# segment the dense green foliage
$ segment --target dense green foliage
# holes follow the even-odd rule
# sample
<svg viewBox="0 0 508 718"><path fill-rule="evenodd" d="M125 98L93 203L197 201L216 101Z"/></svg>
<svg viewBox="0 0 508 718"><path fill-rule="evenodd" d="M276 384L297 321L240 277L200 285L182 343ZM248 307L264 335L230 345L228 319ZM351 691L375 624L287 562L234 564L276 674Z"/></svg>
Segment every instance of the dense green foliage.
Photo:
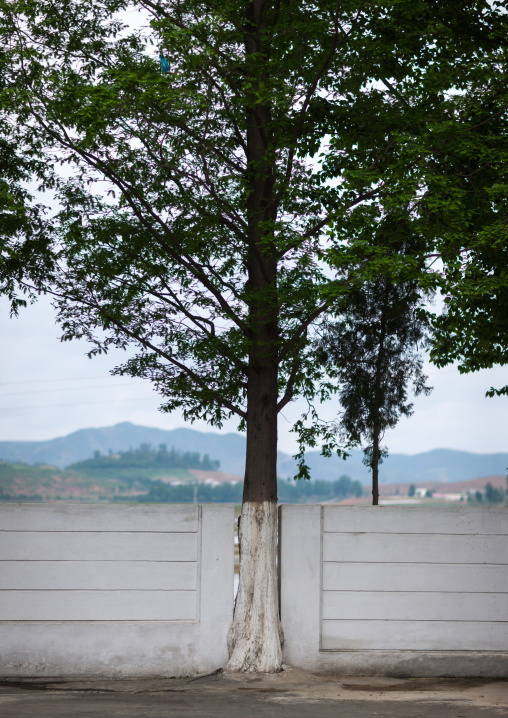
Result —
<svg viewBox="0 0 508 718"><path fill-rule="evenodd" d="M460 372L465 373L508 363L508 88L507 77L508 67L506 46L508 33L505 27L504 39L496 40L496 34L491 35L491 47L478 67L469 69L469 82L465 84L463 97L457 100L457 113L462 113L464 122L451 121L442 131L440 140L447 148L447 156L439 164L441 180L453 196L452 220L460 211L463 224L454 229L447 248L443 253L446 263L442 286L446 309L434 322L435 335L431 358L439 367L456 361ZM487 392L488 396L508 393L508 385ZM445 223L450 221L450 213L443 216Z"/></svg>
<svg viewBox="0 0 508 718"><path fill-rule="evenodd" d="M212 486L205 483L172 485L159 481L152 481L147 488L148 490L146 494L140 494L135 500L137 501L155 503L164 502L175 503L190 503L195 501L201 503L215 502L240 504L242 500L243 484L224 483L217 486Z"/></svg>
<svg viewBox="0 0 508 718"><path fill-rule="evenodd" d="M504 490L500 487L494 487L489 481L485 487L485 492L477 491L475 492L474 497L470 495L467 500L471 503L481 504L485 503L490 504L504 504L508 499L508 476L507 478L507 490Z"/></svg>
<svg viewBox="0 0 508 718"><path fill-rule="evenodd" d="M191 485L171 485L159 481L151 482L147 494L136 497L135 501L160 502L197 502L241 503L243 487L241 483L225 483L215 486L202 483ZM360 482L351 480L348 476L342 476L339 480L332 482L317 480L309 482L278 481L278 494L281 502L286 503L318 502L362 496L363 491Z"/></svg>
<svg viewBox="0 0 508 718"><path fill-rule="evenodd" d="M156 450L148 444L142 444L139 449L115 453L111 452L107 455L102 455L98 451L93 458L71 464L68 468L87 474L99 473L103 475L120 475L124 469L136 470L139 474L145 469L151 470L174 469L179 468L183 469L216 470L220 467L220 462L209 458L206 453L201 459L200 452L182 452L176 451L173 446L168 452L167 445L161 443Z"/></svg>
<svg viewBox="0 0 508 718"><path fill-rule="evenodd" d="M309 483L303 483L291 481L283 482L279 481L278 488L281 501L290 503L294 502L307 501L319 502L334 499L343 499L353 497L358 498L363 495L363 491L361 483L357 480L353 480L345 474L337 480L333 481L314 480Z"/></svg>
<svg viewBox="0 0 508 718"><path fill-rule="evenodd" d="M0 112L0 295L6 295L10 301L12 313L16 314L20 306L26 305L26 301L19 293L20 288L33 299L35 295L35 290L46 287L53 266L54 256L50 250L51 241L50 226L45 218L45 208L39 203L35 202L33 195L27 190L26 185L33 177L46 175L51 172L47 165L30 154L24 155L14 140L9 139L9 128ZM26 283L27 279L30 283L30 288Z"/></svg>
<svg viewBox="0 0 508 718"><path fill-rule="evenodd" d="M341 212L329 231L337 242L328 249L328 262L356 276L350 253L356 246L359 271L367 260L379 275L399 283L416 277L423 288L440 289L445 301L444 312L433 320L431 360L439 366L457 362L462 373L508 363L508 24L507 2L416 3L393 3L391 10L401 23L391 25L385 37L390 39L384 58L379 60L376 80L357 95L352 92L335 105L317 97L313 110L331 136L331 148L322 165L329 178L338 178L344 193L366 193L376 187L375 200L356 207L347 222ZM392 240L380 244L376 239L387 220L420 240L421 254L401 256L398 251L399 231L392 232ZM487 394L508 393L508 386ZM417 271L423 258L425 271ZM351 251L343 253L344 243ZM411 17L412 29L406 24Z"/></svg>

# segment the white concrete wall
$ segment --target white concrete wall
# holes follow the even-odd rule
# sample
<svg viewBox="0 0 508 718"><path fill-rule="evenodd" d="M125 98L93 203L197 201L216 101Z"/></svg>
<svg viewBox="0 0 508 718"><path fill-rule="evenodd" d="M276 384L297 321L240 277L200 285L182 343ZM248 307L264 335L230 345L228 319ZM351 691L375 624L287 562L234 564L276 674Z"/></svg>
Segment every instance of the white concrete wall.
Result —
<svg viewBox="0 0 508 718"><path fill-rule="evenodd" d="M88 505L60 504L12 504L0 506L0 676L127 675L186 676L221 668L227 661L227 633L232 619L233 603L233 541L234 511L232 507L208 505Z"/></svg>
<svg viewBox="0 0 508 718"><path fill-rule="evenodd" d="M285 658L288 663L315 671L404 675L469 675L508 676L508 511L504 509L459 508L351 507L308 505L283 505L280 514L281 615L285 636Z"/></svg>

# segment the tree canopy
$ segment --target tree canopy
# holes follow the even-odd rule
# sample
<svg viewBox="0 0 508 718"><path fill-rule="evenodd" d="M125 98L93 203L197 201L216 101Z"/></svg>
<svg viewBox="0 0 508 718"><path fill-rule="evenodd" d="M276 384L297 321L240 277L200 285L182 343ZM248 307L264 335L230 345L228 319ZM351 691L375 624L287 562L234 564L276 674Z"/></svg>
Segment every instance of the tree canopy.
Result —
<svg viewBox="0 0 508 718"><path fill-rule="evenodd" d="M245 419L245 370L254 293L274 291L253 286L248 269L249 223L253 223L251 177L270 156L267 178L277 201L255 218L271 241L278 266L277 294L280 408L297 393L312 397L315 366L303 348L311 321L334 301L329 295L348 290L356 278L382 273L395 277L414 270L413 257L397 263L391 252L370 242L370 229L386 212L410 214L420 234L437 240L432 249L445 261L444 277L451 294L448 324L440 323L434 357L441 363L465 351L468 337L452 339L451 315L480 294L494 312L499 303L491 302L493 281L504 293L506 280L501 275L506 243L502 187L506 119L504 3L469 2L443 7L435 2L367 3L263 5L264 39L248 49L245 43L246 6L235 3L165 2L130 3L117 1L66 3L3 2L2 104L17 146L27 159L46 147L54 165L72 165L53 186L62 208L53 237L59 258L60 317L66 338L86 336L98 352L136 340L141 353L121 370L150 378L159 388L167 410L183 407L186 418L204 418L219 424L228 415ZM246 157L246 103L256 108L256 121L263 102L270 108L258 141L269 149L263 161ZM326 283L314 256L330 262L342 282ZM142 13L141 27L134 31L123 21L130 6ZM34 248L19 261L36 276ZM160 74L159 47L167 53L169 70ZM482 344L479 320L467 324ZM305 158L322 152L317 171ZM488 252L497 252L495 281ZM430 272L424 281L436 286L440 276Z"/></svg>
<svg viewBox="0 0 508 718"><path fill-rule="evenodd" d="M454 115L461 119L443 128L441 141L447 152L434 160L438 184L436 195L442 186L452 199L449 213L441 210L444 223L451 223L438 248L445 263L441 287L446 308L434 321L434 338L431 358L439 367L457 361L459 370L465 373L508 363L508 204L508 112L506 37L497 46L493 36L491 49L487 52L488 64L472 67L470 71L471 80L454 100L457 108ZM486 392L490 395L508 393L508 386ZM452 227L455 216L461 220L457 228Z"/></svg>
<svg viewBox="0 0 508 718"><path fill-rule="evenodd" d="M28 191L27 186L34 177L48 175L48 170L42 161L33 155L20 153L6 123L0 117L0 294L8 298L12 312L16 315L18 308L27 304L24 294L33 299L37 290L44 290L53 266L52 240L48 221L45 216L46 208L35 200L32 194Z"/></svg>

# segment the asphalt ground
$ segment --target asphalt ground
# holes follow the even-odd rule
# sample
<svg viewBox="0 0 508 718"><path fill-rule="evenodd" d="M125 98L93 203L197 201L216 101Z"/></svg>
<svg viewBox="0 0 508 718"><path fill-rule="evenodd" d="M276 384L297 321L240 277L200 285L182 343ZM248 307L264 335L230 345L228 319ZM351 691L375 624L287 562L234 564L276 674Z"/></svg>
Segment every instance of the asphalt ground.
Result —
<svg viewBox="0 0 508 718"><path fill-rule="evenodd" d="M141 680L67 679L4 680L0 682L0 718L251 718L369 718L374 715L380 718L489 718L508 715L508 680L476 679L451 679L320 676L288 667L282 674L265 676L253 675L222 674L184 679L158 678Z"/></svg>

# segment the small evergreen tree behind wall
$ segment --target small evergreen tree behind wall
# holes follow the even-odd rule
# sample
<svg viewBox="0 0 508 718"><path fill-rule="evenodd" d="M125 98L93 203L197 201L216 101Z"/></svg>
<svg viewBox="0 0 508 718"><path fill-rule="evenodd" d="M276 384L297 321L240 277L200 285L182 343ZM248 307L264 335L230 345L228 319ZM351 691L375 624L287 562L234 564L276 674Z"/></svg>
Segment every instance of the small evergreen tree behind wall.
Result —
<svg viewBox="0 0 508 718"><path fill-rule="evenodd" d="M380 446L386 429L394 428L401 416L412 416L413 404L408 401L409 386L414 395L429 394L432 389L425 384L427 378L423 372L423 360L419 350L425 343L428 321L427 315L423 308L423 298L416 281L397 281L381 276L366 283L348 296L341 316L335 321L323 322L321 336L316 345L319 360L326 364L330 374L338 378L340 383L339 398L342 409L339 421L341 430L351 445L364 444L364 463L371 469L373 505L378 505L379 489L379 465L388 454L387 447Z"/></svg>

